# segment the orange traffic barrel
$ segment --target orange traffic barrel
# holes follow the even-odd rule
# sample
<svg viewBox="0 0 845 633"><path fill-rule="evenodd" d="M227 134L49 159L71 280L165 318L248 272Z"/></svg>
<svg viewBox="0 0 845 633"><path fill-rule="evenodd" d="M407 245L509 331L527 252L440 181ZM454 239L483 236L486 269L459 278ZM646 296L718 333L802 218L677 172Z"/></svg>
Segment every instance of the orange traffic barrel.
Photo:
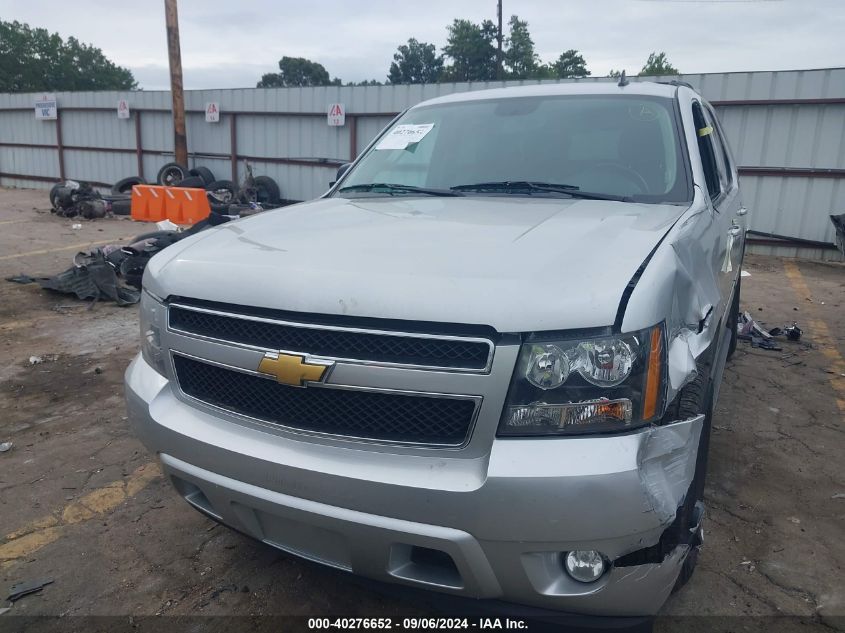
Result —
<svg viewBox="0 0 845 633"><path fill-rule="evenodd" d="M149 185L134 185L132 194L131 217L136 220L156 222L167 219L176 224L185 225L192 225L206 218L210 213L210 206L204 188L184 188Z"/></svg>

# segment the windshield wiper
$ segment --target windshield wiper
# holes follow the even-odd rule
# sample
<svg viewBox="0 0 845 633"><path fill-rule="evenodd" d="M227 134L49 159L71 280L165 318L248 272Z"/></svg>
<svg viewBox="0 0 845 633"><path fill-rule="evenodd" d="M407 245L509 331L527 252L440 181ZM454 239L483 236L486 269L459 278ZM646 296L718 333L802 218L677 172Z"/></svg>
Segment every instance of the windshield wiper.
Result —
<svg viewBox="0 0 845 633"><path fill-rule="evenodd" d="M405 193L438 196L453 197L465 195L459 192L445 189L438 189L418 187L409 185L386 183L367 183L363 184L355 185L339 188L338 193L353 192L360 192L377 191L392 195L397 193L401 194Z"/></svg>
<svg viewBox="0 0 845 633"><path fill-rule="evenodd" d="M519 193L541 192L546 193L561 193L574 198L633 202L632 197L581 191L577 185L548 183L531 181L501 181L499 182L488 182L455 186L450 188L455 191L465 191Z"/></svg>

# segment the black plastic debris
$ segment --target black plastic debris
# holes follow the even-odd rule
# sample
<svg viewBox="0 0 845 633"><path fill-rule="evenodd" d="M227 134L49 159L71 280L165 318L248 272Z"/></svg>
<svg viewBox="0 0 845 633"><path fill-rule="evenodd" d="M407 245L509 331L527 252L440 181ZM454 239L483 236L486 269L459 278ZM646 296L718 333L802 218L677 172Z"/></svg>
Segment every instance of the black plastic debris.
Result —
<svg viewBox="0 0 845 633"><path fill-rule="evenodd" d="M27 595L41 591L45 586L53 583L55 581L51 578L47 578L37 580L21 582L14 585L10 588L10 592L6 599L7 601L14 602Z"/></svg>
<svg viewBox="0 0 845 633"><path fill-rule="evenodd" d="M791 326L785 328L785 332L788 340L793 341L799 341L804 331L798 326L795 321Z"/></svg>

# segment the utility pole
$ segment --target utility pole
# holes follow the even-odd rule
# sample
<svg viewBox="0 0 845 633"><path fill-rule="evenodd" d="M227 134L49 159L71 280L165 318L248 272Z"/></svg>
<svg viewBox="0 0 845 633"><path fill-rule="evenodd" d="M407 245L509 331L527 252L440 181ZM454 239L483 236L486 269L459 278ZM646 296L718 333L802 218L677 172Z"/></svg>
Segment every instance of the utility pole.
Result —
<svg viewBox="0 0 845 633"><path fill-rule="evenodd" d="M503 77L503 34L502 11L502 0L498 0L497 7L497 18L498 22L497 41L497 79L502 81Z"/></svg>
<svg viewBox="0 0 845 633"><path fill-rule="evenodd" d="M164 0L171 89L172 99L172 109L174 133L175 162L187 167L188 160L184 97L179 32L177 6L177 0Z"/></svg>

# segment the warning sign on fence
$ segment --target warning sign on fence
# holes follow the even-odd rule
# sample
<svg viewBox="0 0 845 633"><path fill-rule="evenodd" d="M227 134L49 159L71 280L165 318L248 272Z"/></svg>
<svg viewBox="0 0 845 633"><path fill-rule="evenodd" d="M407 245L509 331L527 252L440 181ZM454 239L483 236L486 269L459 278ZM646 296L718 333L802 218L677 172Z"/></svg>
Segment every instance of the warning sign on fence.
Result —
<svg viewBox="0 0 845 633"><path fill-rule="evenodd" d="M220 110L218 102L210 102L205 104L205 118L206 122L212 123L216 123L220 121Z"/></svg>
<svg viewBox="0 0 845 633"><path fill-rule="evenodd" d="M334 103L329 105L327 113L327 122L329 126L345 126L345 106L341 103Z"/></svg>
<svg viewBox="0 0 845 633"><path fill-rule="evenodd" d="M35 105L35 119L57 119L57 104L55 94L43 94L36 98Z"/></svg>
<svg viewBox="0 0 845 633"><path fill-rule="evenodd" d="M128 119L130 115L130 111L128 101L124 99L118 100L117 109L117 117L120 119Z"/></svg>

